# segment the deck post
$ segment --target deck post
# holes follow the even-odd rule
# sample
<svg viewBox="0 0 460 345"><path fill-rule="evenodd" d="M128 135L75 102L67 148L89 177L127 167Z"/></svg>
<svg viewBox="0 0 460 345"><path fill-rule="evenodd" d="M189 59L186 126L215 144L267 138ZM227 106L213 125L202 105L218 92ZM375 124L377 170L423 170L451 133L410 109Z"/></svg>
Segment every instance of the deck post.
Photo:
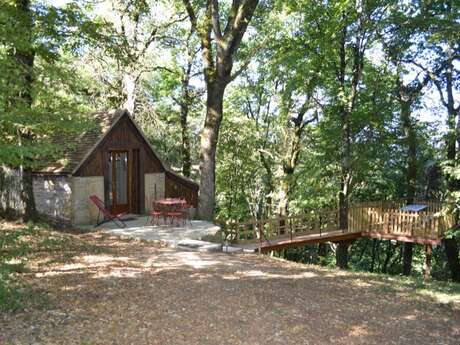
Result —
<svg viewBox="0 0 460 345"><path fill-rule="evenodd" d="M432 245L430 244L426 244L425 247L425 255L424 274L424 280L427 281L430 279L431 274L431 270L432 252Z"/></svg>

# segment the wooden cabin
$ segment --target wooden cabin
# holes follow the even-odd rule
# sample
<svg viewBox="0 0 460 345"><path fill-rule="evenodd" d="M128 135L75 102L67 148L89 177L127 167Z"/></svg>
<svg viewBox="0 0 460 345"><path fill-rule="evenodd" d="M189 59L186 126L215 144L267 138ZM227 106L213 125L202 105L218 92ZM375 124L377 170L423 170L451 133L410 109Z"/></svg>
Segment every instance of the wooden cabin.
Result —
<svg viewBox="0 0 460 345"><path fill-rule="evenodd" d="M105 201L105 206L114 212L123 212L142 214L151 209L153 200L169 197L184 197L193 208L197 207L198 185L189 179L176 174L164 164L154 150L137 124L126 110L119 110L112 112L102 112L94 115L95 126L71 138L59 138L57 142L65 147L63 155L59 159L44 163L34 173L34 192L37 211L60 222L75 224L88 224L95 223L98 212L96 208L89 200L90 195L95 194Z"/></svg>

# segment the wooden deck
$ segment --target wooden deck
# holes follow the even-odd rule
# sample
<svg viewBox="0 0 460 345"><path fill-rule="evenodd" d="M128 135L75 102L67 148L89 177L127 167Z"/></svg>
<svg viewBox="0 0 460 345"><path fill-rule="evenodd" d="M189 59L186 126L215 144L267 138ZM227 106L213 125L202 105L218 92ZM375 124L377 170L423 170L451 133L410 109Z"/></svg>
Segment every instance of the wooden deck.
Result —
<svg viewBox="0 0 460 345"><path fill-rule="evenodd" d="M328 242L337 242L356 239L362 236L362 232L343 232L339 230L318 234L313 234L297 235L291 239L290 237L285 237L285 236L262 242L236 243L232 245L238 247L246 251L253 251L255 252L260 250L261 253L266 253L270 251L302 246L309 244L314 244Z"/></svg>
<svg viewBox="0 0 460 345"><path fill-rule="evenodd" d="M349 241L361 237L376 238L429 245L440 244L445 233L453 224L453 216L441 214L442 204L434 201L419 201L418 203L426 205L426 209L421 212L404 211L400 208L407 203L403 201L363 203L351 206L348 215L349 230L340 230L338 226L338 212L334 210L326 210L314 211L300 215L242 222L233 222L221 224L226 241L232 242L233 245L249 251L255 251L266 252L317 243Z"/></svg>

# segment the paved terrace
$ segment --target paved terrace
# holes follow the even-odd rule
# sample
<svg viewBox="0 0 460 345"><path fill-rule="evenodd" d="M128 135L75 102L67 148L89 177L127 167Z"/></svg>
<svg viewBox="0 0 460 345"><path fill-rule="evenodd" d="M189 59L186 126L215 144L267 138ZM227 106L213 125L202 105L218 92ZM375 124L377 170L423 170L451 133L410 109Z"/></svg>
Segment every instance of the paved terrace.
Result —
<svg viewBox="0 0 460 345"><path fill-rule="evenodd" d="M200 240L210 236L215 236L220 229L220 227L208 221L198 220L187 221L185 225L183 223L171 225L160 222L160 225L153 225L148 221L147 216L129 214L123 217L124 221L127 226L125 228L121 228L112 222L107 222L100 225L94 229L102 229L111 234L124 237L155 241L163 241L172 247L176 247L180 241L189 240ZM87 230L93 226L88 226Z"/></svg>

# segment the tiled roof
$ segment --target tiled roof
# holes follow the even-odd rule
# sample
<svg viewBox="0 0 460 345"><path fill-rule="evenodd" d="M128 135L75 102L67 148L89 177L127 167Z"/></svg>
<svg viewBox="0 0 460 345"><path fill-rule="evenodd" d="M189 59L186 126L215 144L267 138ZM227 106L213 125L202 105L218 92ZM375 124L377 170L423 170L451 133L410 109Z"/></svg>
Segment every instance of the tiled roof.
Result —
<svg viewBox="0 0 460 345"><path fill-rule="evenodd" d="M102 138L124 113L122 110L107 112L100 112L92 114L91 117L94 123L85 131L71 135L62 136L56 137L53 141L57 146L64 148L57 159L52 159L44 162L34 171L38 173L65 174L71 174Z"/></svg>

